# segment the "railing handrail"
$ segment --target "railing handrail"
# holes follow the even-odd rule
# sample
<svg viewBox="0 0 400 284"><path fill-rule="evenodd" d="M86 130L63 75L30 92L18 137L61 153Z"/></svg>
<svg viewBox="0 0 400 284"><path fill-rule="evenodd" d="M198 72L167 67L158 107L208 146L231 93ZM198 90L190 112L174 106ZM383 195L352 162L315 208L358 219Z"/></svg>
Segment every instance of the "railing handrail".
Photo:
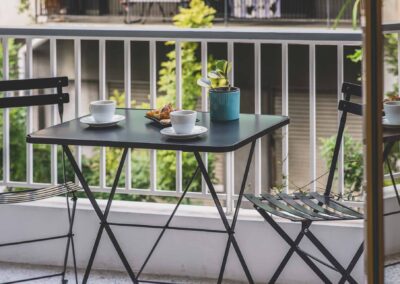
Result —
<svg viewBox="0 0 400 284"><path fill-rule="evenodd" d="M400 23L387 23L383 25L383 30L385 33L398 32L400 31Z"/></svg>
<svg viewBox="0 0 400 284"><path fill-rule="evenodd" d="M4 36L30 38L38 37L87 38L105 38L116 39L120 38L153 39L155 38L168 40L172 39L183 40L196 40L200 41L204 39L220 41L235 40L258 41L258 40L275 41L283 40L288 41L314 41L329 42L333 41L348 42L360 42L362 38L360 30L346 29L337 29L309 28L303 29L299 32L298 28L277 28L265 27L261 28L247 27L219 27L194 29L180 28L170 26L162 27L147 27L143 26L127 27L121 26L107 27L103 26L81 27L74 25L65 25L61 24L56 26L50 26L36 25L28 27L4 27L0 28L0 35Z"/></svg>

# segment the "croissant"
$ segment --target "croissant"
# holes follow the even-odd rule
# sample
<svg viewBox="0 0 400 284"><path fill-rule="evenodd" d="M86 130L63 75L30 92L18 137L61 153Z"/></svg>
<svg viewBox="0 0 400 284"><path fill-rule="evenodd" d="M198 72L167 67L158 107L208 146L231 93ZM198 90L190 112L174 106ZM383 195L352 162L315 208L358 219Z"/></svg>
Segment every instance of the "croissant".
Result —
<svg viewBox="0 0 400 284"><path fill-rule="evenodd" d="M159 120L163 120L170 119L170 113L174 110L171 103L168 104L159 109L151 110L146 113L147 116L152 117L153 117Z"/></svg>

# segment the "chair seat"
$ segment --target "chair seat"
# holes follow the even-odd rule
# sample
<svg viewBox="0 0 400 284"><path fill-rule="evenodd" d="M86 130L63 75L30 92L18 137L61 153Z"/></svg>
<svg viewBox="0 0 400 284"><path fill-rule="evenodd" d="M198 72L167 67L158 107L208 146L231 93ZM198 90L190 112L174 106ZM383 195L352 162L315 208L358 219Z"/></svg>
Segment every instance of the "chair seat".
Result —
<svg viewBox="0 0 400 284"><path fill-rule="evenodd" d="M32 189L20 191L6 192L0 193L0 204L10 204L28 202L44 199L78 191L81 187L72 182L67 182L67 183L50 187L37 189Z"/></svg>
<svg viewBox="0 0 400 284"><path fill-rule="evenodd" d="M326 196L314 192L310 193L298 193L290 194L280 193L276 195L267 194L263 194L260 196L256 196L253 194L245 194L245 197L259 210L261 209L269 213L282 218L288 219L295 222L312 221L354 220L363 219L363 214L327 196Z"/></svg>

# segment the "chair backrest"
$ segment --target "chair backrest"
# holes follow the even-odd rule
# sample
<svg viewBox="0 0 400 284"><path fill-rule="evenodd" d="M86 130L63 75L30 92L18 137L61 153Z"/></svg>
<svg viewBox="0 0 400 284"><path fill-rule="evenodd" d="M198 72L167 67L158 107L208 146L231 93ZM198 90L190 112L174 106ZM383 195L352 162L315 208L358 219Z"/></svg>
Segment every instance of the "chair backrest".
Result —
<svg viewBox="0 0 400 284"><path fill-rule="evenodd" d="M0 92L34 90L55 89L57 90L56 94L39 95L29 96L20 96L0 98L0 108L26 107L29 106L52 105L58 105L58 112L62 121L63 111L64 111L63 104L69 102L69 93L62 93L62 88L68 85L68 77L54 77L52 78L44 78L32 79L14 80L0 81Z"/></svg>
<svg viewBox="0 0 400 284"><path fill-rule="evenodd" d="M335 172L337 166L338 158L345 128L347 117L347 112L355 115L362 116L362 105L356 103L350 102L351 96L362 97L362 90L360 85L353 84L344 82L342 86L343 99L339 101L338 110L342 111L338 130L332 159L330 167L329 174L325 191L326 196L330 195L334 178Z"/></svg>

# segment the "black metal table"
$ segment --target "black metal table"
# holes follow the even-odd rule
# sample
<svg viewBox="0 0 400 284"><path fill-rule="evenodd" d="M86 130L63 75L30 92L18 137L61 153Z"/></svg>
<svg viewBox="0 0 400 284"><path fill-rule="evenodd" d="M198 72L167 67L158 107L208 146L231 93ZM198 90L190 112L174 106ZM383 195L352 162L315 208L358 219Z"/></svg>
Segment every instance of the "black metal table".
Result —
<svg viewBox="0 0 400 284"><path fill-rule="evenodd" d="M249 283L254 283L251 275L235 237L234 232L252 158L257 139L288 124L290 119L285 116L241 114L239 120L226 123L216 123L210 122L209 113L198 112L199 125L207 127L210 131L204 136L196 139L183 141L166 139L159 132L161 128L144 117L146 110L118 109L116 113L125 115L126 119L117 126L100 129L89 128L76 119L35 132L27 136L27 143L46 144L55 144L62 145L71 164L78 178L100 221L100 225L89 262L82 282L86 283L89 276L96 252L104 230L108 235L123 264L131 279L134 283L138 283L141 274L159 242L167 229L176 229L229 234L220 271L218 283L222 282L226 264L231 245L233 246ZM162 226L144 226L162 229L148 256L141 267L135 275L124 254L111 228L112 225L117 225L143 227L143 225L114 223L108 222L107 219L127 154L130 148L166 150L180 150L194 153L198 166L176 205L166 224ZM230 225L201 157L199 152L230 152L238 149L248 144L251 145L238 198L236 208ZM69 147L71 145L120 147L124 148L105 210L102 212ZM181 228L169 227L170 223L196 175L200 171L207 185L224 226L224 230L210 230L198 228Z"/></svg>

